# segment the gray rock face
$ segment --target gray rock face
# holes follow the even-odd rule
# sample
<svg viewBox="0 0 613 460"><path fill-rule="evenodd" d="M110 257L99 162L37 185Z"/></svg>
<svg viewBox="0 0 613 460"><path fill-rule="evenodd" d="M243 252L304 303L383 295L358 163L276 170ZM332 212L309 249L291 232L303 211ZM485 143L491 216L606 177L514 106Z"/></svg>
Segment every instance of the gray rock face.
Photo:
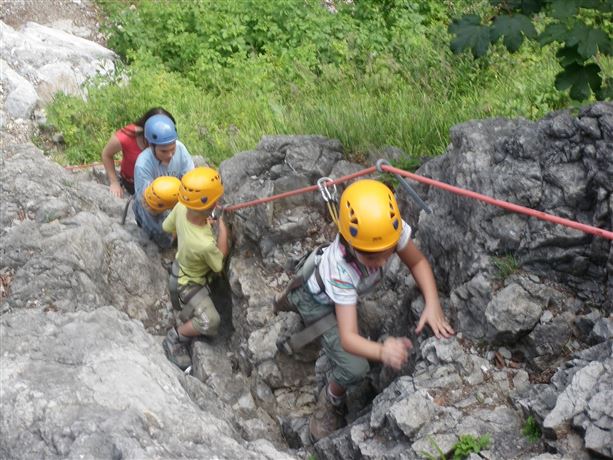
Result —
<svg viewBox="0 0 613 460"><path fill-rule="evenodd" d="M494 340L500 336L504 336L509 340L514 341L519 338L521 333L526 333L534 328L540 317L542 312L542 306L532 300L527 292L520 286L516 284L511 284L498 292L488 304L485 311L486 319L496 333L490 338Z"/></svg>
<svg viewBox="0 0 613 460"><path fill-rule="evenodd" d="M505 336L505 325L499 332L491 322L484 324L485 312L493 298L500 295L497 284L515 270L524 270L559 284L558 290L563 293L567 285L579 301L602 308L608 313L613 312L611 265L613 255L610 240L594 237L576 230L508 212L432 188L419 185L415 187L436 211L432 215L422 214L419 221L419 236L423 246L432 257L437 278L450 293L450 300L467 335L476 338ZM495 120L486 123L476 121L457 126L452 131L452 143L447 154L429 162L419 171L423 175L516 204L529 207L600 228L611 228L612 216L610 201L613 178L611 167L613 139L607 132L613 104L599 103L582 111L575 118L566 112L557 113L539 122Z"/></svg>
<svg viewBox="0 0 613 460"><path fill-rule="evenodd" d="M228 422L200 409L187 395L178 381L182 374L163 357L160 343L155 340L136 322L111 307L102 307L92 311L66 314L36 310L23 310L1 317L0 332L3 338L1 415L0 419L3 435L0 441L0 457L5 458L119 458L130 459L153 458L287 458L268 442L245 443Z"/></svg>
<svg viewBox="0 0 613 460"><path fill-rule="evenodd" d="M1 164L0 173L2 202L7 203L0 218L0 234L3 245L3 266L12 269L11 296L6 300L11 308L36 308L65 311L92 309L105 305L113 305L155 330L164 330L169 321L170 314L166 305L166 272L161 265L155 248L146 241L133 222L124 227L119 223L123 207L122 201L109 196L107 188L97 184L82 182L58 165L45 160L40 151L31 145L10 147L0 160ZM152 265L151 258L156 258L158 263Z"/></svg>
<svg viewBox="0 0 613 460"><path fill-rule="evenodd" d="M30 99L29 94L34 90L41 102L49 102L57 91L75 95L84 95L81 87L87 78L99 74L109 74L114 68L115 53L93 42L57 29L30 22L17 31L0 20L0 55L21 78L31 85L25 94L22 84L10 89L6 101L12 103L6 109L16 118L29 118L32 107L28 110L23 104ZM23 106L20 112L15 111L19 104Z"/></svg>
<svg viewBox="0 0 613 460"><path fill-rule="evenodd" d="M336 233L317 190L229 213L234 245L225 280L215 285L215 295L221 298L222 333L219 338L192 343L193 375L181 374L167 362L159 342L174 319L166 294L167 275L160 262L174 254L159 254L130 219L124 227L119 222L124 203L108 196L108 190L85 176L67 172L29 145L4 145L0 157L0 245L1 423L0 456L8 458L304 458L313 453L319 458L411 459L450 454L462 436L490 436L490 445L478 454L484 459L612 457L612 376L611 305L613 256L610 242L419 186L415 187L435 210L433 215L415 212L415 204L398 192L403 214L412 223L416 243L432 261L444 308L460 334L448 341L414 334L415 322L424 305L414 280L398 260L394 260L382 286L359 302L360 331L375 341L385 335L409 336L414 344L409 364L397 374L373 362L366 382L349 390L347 426L313 446L308 437L308 422L318 389L325 383L329 364L315 343L290 358L277 351L276 340L302 328L299 316L291 311L273 315L272 300L290 281L292 262ZM596 104L573 116L563 111L538 122L499 120L472 122L455 128L450 152L425 164L420 173L504 199L611 229L612 104ZM363 169L343 159L339 142L315 136L266 137L253 151L241 153L221 165L228 205L313 185L320 176L340 177ZM532 415L544 436L533 446L521 432L527 417Z"/></svg>
<svg viewBox="0 0 613 460"><path fill-rule="evenodd" d="M9 116L13 118L27 118L32 112L38 100L38 96L32 84L12 69L10 65L3 59L0 59L0 65L2 68L2 84L6 89L7 95L4 104L4 108Z"/></svg>

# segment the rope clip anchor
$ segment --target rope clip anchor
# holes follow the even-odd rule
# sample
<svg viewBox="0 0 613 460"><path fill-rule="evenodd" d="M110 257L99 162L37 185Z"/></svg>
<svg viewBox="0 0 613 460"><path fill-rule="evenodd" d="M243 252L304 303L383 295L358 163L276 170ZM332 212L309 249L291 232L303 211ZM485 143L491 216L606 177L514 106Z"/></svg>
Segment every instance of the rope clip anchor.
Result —
<svg viewBox="0 0 613 460"><path fill-rule="evenodd" d="M334 223L338 226L338 212L336 206L339 200L338 197L338 191L336 185L331 178L327 177L322 177L317 181L317 185L329 211L331 217ZM330 190L328 184L331 184L331 192Z"/></svg>
<svg viewBox="0 0 613 460"><path fill-rule="evenodd" d="M317 181L317 185L323 198L326 203L331 202L338 203L338 191L335 183L334 185L333 180L329 177L322 177ZM327 182L332 182L332 193L328 188Z"/></svg>
<svg viewBox="0 0 613 460"><path fill-rule="evenodd" d="M432 210L419 196L415 191L403 177L398 174L394 174L403 188L409 195L418 205L418 206L428 214L432 214ZM380 173L384 173L383 165L390 166L392 165L385 159L378 159L375 164L376 170Z"/></svg>

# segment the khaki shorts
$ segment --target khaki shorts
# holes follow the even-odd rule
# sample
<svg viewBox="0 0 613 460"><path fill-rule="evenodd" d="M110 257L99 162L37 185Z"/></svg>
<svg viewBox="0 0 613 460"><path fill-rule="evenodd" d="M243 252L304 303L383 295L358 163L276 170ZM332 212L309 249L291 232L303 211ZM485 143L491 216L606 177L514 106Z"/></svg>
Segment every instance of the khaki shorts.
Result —
<svg viewBox="0 0 613 460"><path fill-rule="evenodd" d="M187 284L178 288L178 293L181 306L179 317L182 323L191 320L195 330L202 335L213 337L217 335L220 322L220 316L210 296L210 291L207 285L203 286L192 284ZM189 299L187 303L182 300Z"/></svg>

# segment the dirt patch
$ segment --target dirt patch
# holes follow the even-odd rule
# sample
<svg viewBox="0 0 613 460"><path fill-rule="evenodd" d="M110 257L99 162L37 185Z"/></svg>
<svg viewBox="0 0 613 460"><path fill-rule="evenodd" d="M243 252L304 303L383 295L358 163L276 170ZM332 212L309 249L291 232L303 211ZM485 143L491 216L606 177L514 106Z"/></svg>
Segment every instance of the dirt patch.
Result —
<svg viewBox="0 0 613 460"><path fill-rule="evenodd" d="M0 20L14 28L18 29L29 21L64 31L100 44L106 47L106 40L104 36L99 30L103 17L102 13L92 0L2 0L2 7L0 11Z"/></svg>

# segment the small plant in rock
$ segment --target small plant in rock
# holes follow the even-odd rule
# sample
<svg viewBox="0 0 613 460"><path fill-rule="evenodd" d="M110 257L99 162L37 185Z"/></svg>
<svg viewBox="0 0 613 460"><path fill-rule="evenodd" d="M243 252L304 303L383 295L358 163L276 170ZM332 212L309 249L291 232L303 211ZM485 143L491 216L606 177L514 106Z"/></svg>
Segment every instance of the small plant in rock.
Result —
<svg viewBox="0 0 613 460"><path fill-rule="evenodd" d="M489 434L478 437L468 434L466 435L461 435L453 450L453 460L462 460L469 456L472 453L478 453L482 450L488 448L491 442L491 438Z"/></svg>
<svg viewBox="0 0 613 460"><path fill-rule="evenodd" d="M508 277L519 270L519 263L515 256L511 254L506 255L501 257L497 257L493 258L493 263L497 270L497 277L502 280L506 279Z"/></svg>
<svg viewBox="0 0 613 460"><path fill-rule="evenodd" d="M533 416L529 416L526 420L522 428L522 434L532 443L538 442L541 437L542 433L540 428Z"/></svg>
<svg viewBox="0 0 613 460"><path fill-rule="evenodd" d="M437 454L435 455L429 452L425 451L421 451L420 454L421 455L427 460L446 460L446 455L438 445L434 439L430 438L429 437L429 441L431 445L437 452Z"/></svg>

